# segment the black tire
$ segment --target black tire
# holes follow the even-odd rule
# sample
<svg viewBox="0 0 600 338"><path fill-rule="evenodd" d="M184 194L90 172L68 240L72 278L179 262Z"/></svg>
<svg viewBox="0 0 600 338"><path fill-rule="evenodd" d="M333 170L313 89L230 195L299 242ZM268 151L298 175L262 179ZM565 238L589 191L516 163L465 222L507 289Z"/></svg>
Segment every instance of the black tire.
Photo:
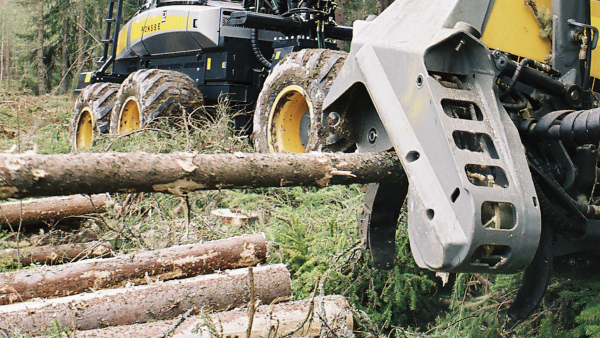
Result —
<svg viewBox="0 0 600 338"><path fill-rule="evenodd" d="M343 64L347 56L345 52L322 49L305 49L298 52L290 53L277 64L267 78L259 96L253 122L253 140L256 152L299 152L322 151L327 143L328 132L322 122L321 112L323 101ZM335 151L344 151L352 145L348 144L336 144Z"/></svg>
<svg viewBox="0 0 600 338"><path fill-rule="evenodd" d="M95 83L83 89L75 104L71 123L70 136L70 141L75 149L86 149L92 146L94 137L99 134L103 134L109 131L111 112L115 102L116 95L121 85L112 83Z"/></svg>
<svg viewBox="0 0 600 338"><path fill-rule="evenodd" d="M123 83L117 95L111 118L110 129L111 134L121 134L144 127L158 116L168 116L180 112L184 108L189 114L198 108L202 108L203 101L202 96L194 81L186 75L175 71L152 69L143 69L130 74Z"/></svg>

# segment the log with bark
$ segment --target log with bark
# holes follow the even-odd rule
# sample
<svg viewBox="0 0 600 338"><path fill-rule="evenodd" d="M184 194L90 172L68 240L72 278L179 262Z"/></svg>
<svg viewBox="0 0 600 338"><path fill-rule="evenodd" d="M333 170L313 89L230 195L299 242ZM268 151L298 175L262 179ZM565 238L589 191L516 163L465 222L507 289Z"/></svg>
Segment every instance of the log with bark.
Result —
<svg viewBox="0 0 600 338"><path fill-rule="evenodd" d="M39 196L54 196L81 193L92 194L106 192L167 192L179 195L196 190L297 186L312 186L323 187L329 185L396 181L407 180L397 155L390 153L344 153L270 154L241 153L212 155L183 153L177 154L122 153L80 153L59 155L5 154L0 155L0 198L19 198Z"/></svg>
<svg viewBox="0 0 600 338"><path fill-rule="evenodd" d="M105 290L55 299L39 301L32 301L10 305L0 306L0 333L20 331L33 335L40 334L54 322L75 330L86 330L109 326L126 325L173 318L194 307L222 311L245 305L249 300L248 268L243 268L220 273L147 285ZM283 264L254 267L255 282L254 287L258 299L263 303L267 304L278 298L291 298L291 283L289 273Z"/></svg>
<svg viewBox="0 0 600 338"><path fill-rule="evenodd" d="M22 247L18 249L8 249L0 250L0 265L13 266L20 264L26 266L34 263L52 265L75 261L88 258L107 257L112 256L112 246L110 242L102 241L92 241L92 242L55 245L34 246ZM0 274L0 305L2 305L2 286L3 274Z"/></svg>
<svg viewBox="0 0 600 338"><path fill-rule="evenodd" d="M33 269L19 270L0 274L0 305L18 302L38 297L42 298L67 296L102 288L123 286L127 284L145 284L149 281L178 279L210 273L221 270L252 266L266 261L267 249L265 235L261 234L247 235L198 244L178 246L159 250L149 251L107 259L97 259L81 261L58 266L41 267Z"/></svg>
<svg viewBox="0 0 600 338"><path fill-rule="evenodd" d="M106 194L92 195L91 196L77 195L61 197L54 197L23 201L10 202L0 204L0 228L10 229L16 231L23 226L47 223L52 223L65 218L70 217L96 213L102 213L107 211L107 207L111 202L110 196Z"/></svg>
<svg viewBox="0 0 600 338"><path fill-rule="evenodd" d="M254 317L251 338L268 337L317 337L321 336L332 337L352 337L353 321L351 309L347 301L343 296L333 295L334 296L316 297L312 305L310 299L270 305L266 304L258 307ZM163 336L172 329L172 338L209 338L217 336L222 337L245 337L248 324L248 315L245 309L236 309L231 311L212 314L208 316L194 315L185 318L115 327L75 332L78 338L111 337L118 338L122 337L153 338Z"/></svg>

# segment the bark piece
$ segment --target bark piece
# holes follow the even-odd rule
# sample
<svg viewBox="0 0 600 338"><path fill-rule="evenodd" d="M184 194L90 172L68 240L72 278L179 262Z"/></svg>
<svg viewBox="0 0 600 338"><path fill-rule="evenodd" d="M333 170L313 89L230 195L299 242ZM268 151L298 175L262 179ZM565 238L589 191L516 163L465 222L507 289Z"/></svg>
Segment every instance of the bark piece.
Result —
<svg viewBox="0 0 600 338"><path fill-rule="evenodd" d="M335 295L315 298L313 320L306 322L304 326L290 337L295 336L315 337L322 336L328 336L347 337L352 336L353 320L350 306L343 296ZM309 316L311 299L291 302L259 306L255 315L253 328L250 338L268 337L268 331L272 328L271 337L281 337L297 329ZM182 338L210 338L215 336L210 333L209 325L218 331L222 337L245 337L248 320L247 311L242 309L235 310L203 316L197 315L188 318L175 329L171 337ZM104 337L122 337L155 338L166 332L174 324L176 320L168 320L148 323L76 332L78 338ZM332 331L336 335L326 334Z"/></svg>
<svg viewBox="0 0 600 338"><path fill-rule="evenodd" d="M38 297L42 298L67 296L102 288L123 286L127 284L146 284L149 278L162 281L195 276L221 270L252 266L266 261L267 252L265 234L248 235L198 244L180 246L106 259L87 260L56 266L14 271L0 274L0 305L8 304Z"/></svg>
<svg viewBox="0 0 600 338"><path fill-rule="evenodd" d="M245 214L239 210L222 209L212 210L211 213L212 215L220 218L222 222L226 224L230 224L238 227L242 227L247 226L258 220L259 216L255 213Z"/></svg>
<svg viewBox="0 0 600 338"><path fill-rule="evenodd" d="M407 180L397 155L389 153L315 153L293 154L282 153L274 154L241 153L231 154L192 154L188 153L170 154L128 153L78 153L55 155L17 154L0 154L0 198L18 198L38 196L54 196L81 193L92 194L106 192L167 192L180 195L195 190L204 190L290 186L313 186L322 187L330 185L398 181Z"/></svg>
<svg viewBox="0 0 600 338"><path fill-rule="evenodd" d="M213 274L149 285L106 290L49 300L24 302L0 307L0 330L24 331L30 334L41 334L54 320L63 326L78 330L86 330L109 326L125 325L172 318L187 311L190 307L209 308L220 311L244 305L249 300L248 269L244 268ZM256 282L255 287L258 299L265 303L269 303L279 297L291 297L291 283L289 273L283 264L255 267L254 272Z"/></svg>
<svg viewBox="0 0 600 338"><path fill-rule="evenodd" d="M61 197L54 197L23 201L10 202L0 204L0 228L10 228L16 231L21 226L54 222L70 216L77 216L95 213L102 213L107 211L107 207L111 202L110 196L106 194L88 196L80 195L76 195Z"/></svg>
<svg viewBox="0 0 600 338"><path fill-rule="evenodd" d="M78 243L70 244L37 246L23 247L16 249L5 249L0 251L0 264L10 266L18 265L19 257L21 265L29 265L33 263L46 264L51 265L56 264L60 264L64 262L70 262L87 258L107 257L112 255L112 246L109 242L95 241L85 243ZM2 276L5 274L0 274L0 305L2 305Z"/></svg>

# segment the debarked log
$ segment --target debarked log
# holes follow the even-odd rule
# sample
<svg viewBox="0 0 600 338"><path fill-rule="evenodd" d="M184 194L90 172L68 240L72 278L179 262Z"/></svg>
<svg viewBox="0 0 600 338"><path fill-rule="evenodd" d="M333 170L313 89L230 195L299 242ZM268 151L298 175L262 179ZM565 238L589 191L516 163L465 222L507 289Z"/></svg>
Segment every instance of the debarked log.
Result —
<svg viewBox="0 0 600 338"><path fill-rule="evenodd" d="M266 337L317 337L321 336L330 337L351 337L353 326L352 310L344 296L332 295L330 296L316 297L313 302L309 299L275 304L266 304L258 307L253 319L254 323L250 338ZM237 309L208 315L194 315L177 324L176 320L159 321L148 323L81 331L76 333L77 338L90 338L94 337L113 338L129 337L144 338L153 338L163 336L172 328L172 338L209 338L217 336L222 337L245 337L248 324L248 311L244 309Z"/></svg>
<svg viewBox="0 0 600 338"><path fill-rule="evenodd" d="M145 284L150 280L167 280L190 277L222 270L252 266L266 261L267 250L265 235L261 233L253 235L247 235L203 243L179 246L104 259L92 259L56 266L41 267L33 269L19 270L0 274L0 306L35 298L62 297L104 288L123 286L127 284Z"/></svg>
<svg viewBox="0 0 600 338"><path fill-rule="evenodd" d="M78 195L59 197L54 197L23 201L10 202L0 204L0 228L9 229L17 231L20 227L35 224L40 224L54 222L67 217L79 216L89 214L106 212L111 199L107 194L102 194L88 196Z"/></svg>
<svg viewBox="0 0 600 338"><path fill-rule="evenodd" d="M192 154L188 153L170 154L128 153L80 153L56 155L17 154L0 154L0 198L19 198L39 196L55 196L82 193L92 194L107 192L167 192L179 195L192 191L203 190L295 186L309 186L324 187L330 185L379 182L389 182L407 180L400 162L394 153L349 153L265 154L247 153L225 154Z"/></svg>
<svg viewBox="0 0 600 338"><path fill-rule="evenodd" d="M10 305L0 306L0 332L24 331L31 335L40 334L54 322L71 329L86 330L109 326L126 325L173 318L193 307L211 309L215 311L222 311L244 305L248 302L250 297L248 268L244 268L208 275L141 286L112 289L60 298L40 301L32 301ZM291 297L291 283L289 273L283 264L254 267L255 287L257 298L263 303L269 303L278 298Z"/></svg>
<svg viewBox="0 0 600 338"><path fill-rule="evenodd" d="M88 258L105 257L112 256L112 246L110 242L104 241L91 241L93 242L55 245L34 246L22 247L18 249L6 249L0 250L0 264L8 266L14 266L19 264L26 266L35 263L52 265L66 262L70 262ZM2 305L2 292L3 274L0 274L0 305Z"/></svg>

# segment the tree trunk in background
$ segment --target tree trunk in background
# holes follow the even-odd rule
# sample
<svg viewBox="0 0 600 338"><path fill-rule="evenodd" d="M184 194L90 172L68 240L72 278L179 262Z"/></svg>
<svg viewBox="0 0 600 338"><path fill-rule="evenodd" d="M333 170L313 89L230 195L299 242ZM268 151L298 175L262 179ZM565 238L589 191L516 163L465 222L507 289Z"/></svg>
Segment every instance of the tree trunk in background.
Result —
<svg viewBox="0 0 600 338"><path fill-rule="evenodd" d="M347 0L338 0L338 6L335 13L335 19L338 25L345 25L346 23L346 16L345 5ZM345 48L346 42L342 40L339 40L337 44L338 48L344 52Z"/></svg>
<svg viewBox="0 0 600 338"><path fill-rule="evenodd" d="M245 305L250 301L249 270L244 268L208 275L147 285L113 289L42 301L32 301L2 306L0 308L0 327L34 335L42 334L54 322L71 329L84 330L108 326L127 325L155 320L161 320L173 318L193 307L200 309L209 307L216 311L222 311ZM262 304L268 304L278 298L291 298L291 285L290 274L283 264L260 266L253 269L255 295Z"/></svg>
<svg viewBox="0 0 600 338"><path fill-rule="evenodd" d="M6 84L8 84L10 80L11 75L10 66L10 40L7 33L3 38L4 44L3 52L1 56L3 61L2 60L3 66L3 77L2 82Z"/></svg>
<svg viewBox="0 0 600 338"><path fill-rule="evenodd" d="M4 56L5 54L5 25L3 20L2 29L2 36L1 47L1 51L0 56L1 54L0 65L0 83L4 82L5 60Z"/></svg>
<svg viewBox="0 0 600 338"><path fill-rule="evenodd" d="M226 154L198 154L186 153L164 154L138 153L81 153L57 155L17 154L0 154L0 198L18 198L40 196L54 196L84 193L89 194L107 192L166 192L178 195L197 190L236 189L293 186L308 186L325 187L330 185L371 183L376 182L408 182L396 153L313 153L298 154L291 153L269 154L246 153Z"/></svg>
<svg viewBox="0 0 600 338"><path fill-rule="evenodd" d="M393 1L394 0L377 0L377 8L378 14L381 14L386 8L390 6Z"/></svg>
<svg viewBox="0 0 600 338"><path fill-rule="evenodd" d="M62 34L62 38L64 42L62 43L61 60L61 90L62 94L67 94L69 85L68 87L69 82L67 77L69 68L67 43L68 39L68 30L69 16L69 12L67 8L65 8L63 16Z"/></svg>
<svg viewBox="0 0 600 338"><path fill-rule="evenodd" d="M45 79L44 52L44 7L45 1L43 0L39 0L38 19L38 46L37 57L38 79L38 94L41 95L45 94L46 90L45 85Z"/></svg>
<svg viewBox="0 0 600 338"><path fill-rule="evenodd" d="M85 30L84 32L85 24L85 5L84 0L80 0L77 4L77 74L81 73L83 69L85 61L84 59L85 53Z"/></svg>

